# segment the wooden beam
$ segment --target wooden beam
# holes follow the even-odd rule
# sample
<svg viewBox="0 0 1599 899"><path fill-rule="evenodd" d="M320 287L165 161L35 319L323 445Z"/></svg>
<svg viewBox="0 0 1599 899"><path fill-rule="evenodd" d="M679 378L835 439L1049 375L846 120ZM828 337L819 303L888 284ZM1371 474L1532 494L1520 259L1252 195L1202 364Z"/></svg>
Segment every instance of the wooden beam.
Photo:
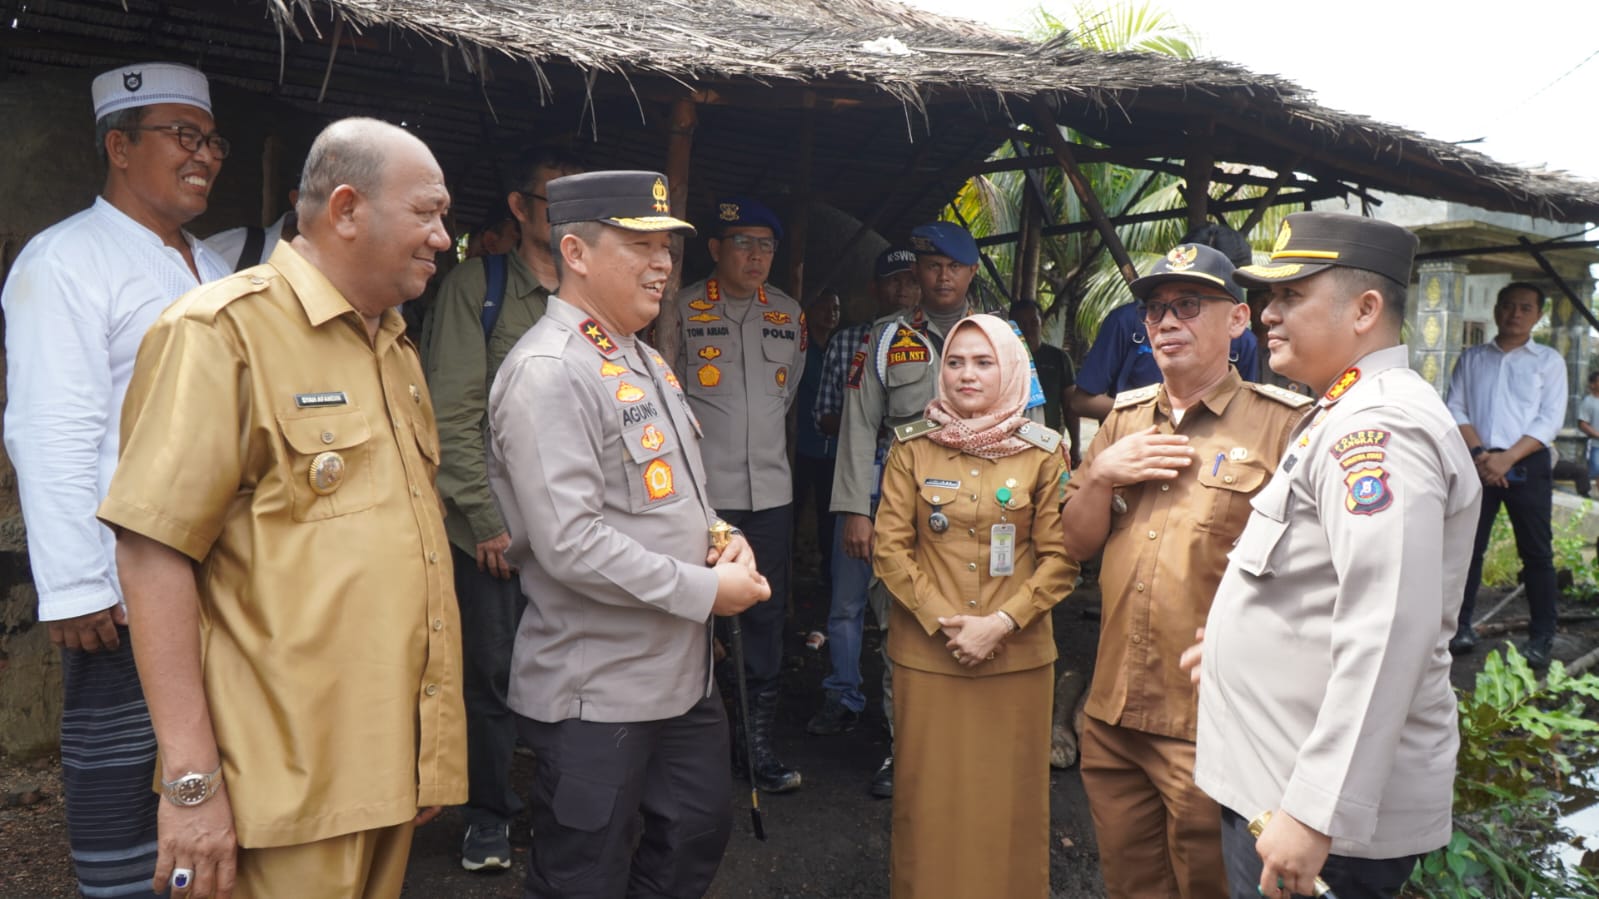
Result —
<svg viewBox="0 0 1599 899"><path fill-rule="evenodd" d="M1124 279L1130 284L1137 276L1127 251L1105 213L1102 205L1082 174L1069 145L1060 131L1046 97L1040 96L1034 99L1033 107L1043 131L1069 183L1089 214L1094 227L1098 229L1107 249L1111 254Z"/></svg>
<svg viewBox="0 0 1599 899"><path fill-rule="evenodd" d="M690 175L690 163L694 132L697 125L697 108L692 99L683 97L673 103L668 121L666 174L669 186L669 202L673 216L686 220ZM671 248L673 267L663 294L662 304L655 323L655 345L665 359L675 361L680 339L680 328L674 300L682 282L682 261L685 241L681 235L674 235Z"/></svg>
<svg viewBox="0 0 1599 899"><path fill-rule="evenodd" d="M1291 180L1301 158L1295 155L1287 165L1280 168L1277 177L1268 188L1266 193L1260 197L1258 202L1248 216L1238 232L1246 236L1259 225L1268 209L1275 204L1283 186Z"/></svg>
<svg viewBox="0 0 1599 899"><path fill-rule="evenodd" d="M1015 260L1016 284L1013 294L1016 299L1037 301L1042 253L1043 209L1035 192L1029 189L1024 195L1022 218L1023 236Z"/></svg>
<svg viewBox="0 0 1599 899"><path fill-rule="evenodd" d="M1553 267L1544 256L1541 250L1530 239L1523 237L1518 239L1519 243L1532 257L1544 274L1554 282L1564 296L1593 328L1599 329L1599 319L1583 300L1579 298L1563 278Z"/></svg>
<svg viewBox="0 0 1599 899"><path fill-rule="evenodd" d="M1214 119L1207 119L1200 128L1190 135L1189 146L1185 154L1184 173L1187 201L1187 230L1191 232L1207 223L1209 216L1211 173L1214 161L1210 144L1215 128Z"/></svg>
<svg viewBox="0 0 1599 899"><path fill-rule="evenodd" d="M1416 262L1518 251L1529 251L1525 243L1517 244L1429 251L1416 254ZM1540 252L1583 249L1599 247L1599 240L1585 240L1581 241L1561 240L1559 241L1535 243L1532 248Z"/></svg>
<svg viewBox="0 0 1599 899"><path fill-rule="evenodd" d="M809 212L811 193L816 110L814 92L807 92L811 103L802 110L798 144L796 152L790 219L787 238L788 248L788 266L787 289L790 295L804 301L804 267L808 238Z"/></svg>

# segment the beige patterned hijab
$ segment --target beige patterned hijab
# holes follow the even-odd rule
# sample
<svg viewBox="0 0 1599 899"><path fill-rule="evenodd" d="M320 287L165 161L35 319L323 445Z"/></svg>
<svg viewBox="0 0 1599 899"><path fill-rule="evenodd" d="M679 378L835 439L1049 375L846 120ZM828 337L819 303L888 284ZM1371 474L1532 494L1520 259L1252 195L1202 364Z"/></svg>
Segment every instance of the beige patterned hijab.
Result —
<svg viewBox="0 0 1599 899"><path fill-rule="evenodd" d="M962 417L948 402L941 363L936 397L926 408L926 416L943 426L927 436L936 443L987 459L1003 458L1028 449L1032 445L1015 436L1015 431L1028 421L1023 414L1030 390L1029 354L1021 338L1014 333L1009 323L996 315L981 313L965 317L951 329L945 341L946 350L963 329L978 329L994 349L1000 375L999 397L994 404L977 415Z"/></svg>

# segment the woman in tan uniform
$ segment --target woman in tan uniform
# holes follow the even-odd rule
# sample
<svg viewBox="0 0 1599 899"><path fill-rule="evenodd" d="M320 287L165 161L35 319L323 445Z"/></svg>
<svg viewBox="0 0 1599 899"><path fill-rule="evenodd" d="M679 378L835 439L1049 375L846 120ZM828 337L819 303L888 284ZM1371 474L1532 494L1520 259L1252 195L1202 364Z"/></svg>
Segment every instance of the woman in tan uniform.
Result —
<svg viewBox="0 0 1599 899"><path fill-rule="evenodd" d="M1066 468L1059 435L1022 417L1030 383L1025 347L1002 318L979 313L952 328L943 351L938 392L922 421L899 427L887 462L876 524L875 569L895 598L887 648L895 669L896 786L892 822L891 895L897 899L966 899L977 896L1037 899L1048 896L1048 762L1053 662L1056 656L1048 611L1072 588L1077 566L1063 552L1059 510Z"/></svg>

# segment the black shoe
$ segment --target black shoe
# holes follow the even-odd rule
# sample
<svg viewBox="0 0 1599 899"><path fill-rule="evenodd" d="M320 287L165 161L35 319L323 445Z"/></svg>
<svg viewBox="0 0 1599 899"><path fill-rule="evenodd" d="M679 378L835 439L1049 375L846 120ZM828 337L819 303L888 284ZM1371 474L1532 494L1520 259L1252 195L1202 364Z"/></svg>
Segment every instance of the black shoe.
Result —
<svg viewBox="0 0 1599 899"><path fill-rule="evenodd" d="M877 798L892 798L894 782L893 769L893 756L889 755L883 762L871 781L869 789L870 794Z"/></svg>
<svg viewBox="0 0 1599 899"><path fill-rule="evenodd" d="M468 824L463 839L461 865L467 871L499 872L510 869L512 862L508 824L494 825L472 825Z"/></svg>
<svg viewBox="0 0 1599 899"><path fill-rule="evenodd" d="M1477 638L1471 625L1462 624L1457 629L1457 633L1449 640L1449 651L1454 655L1463 655L1472 653L1477 645Z"/></svg>
<svg viewBox="0 0 1599 899"><path fill-rule="evenodd" d="M777 758L773 744L778 690L772 689L755 696L751 716L752 783L760 790L767 793L784 793L798 789L801 785L801 776L798 771L788 767Z"/></svg>
<svg viewBox="0 0 1599 899"><path fill-rule="evenodd" d="M1552 656L1552 638L1531 638L1521 649L1522 654L1530 668L1537 670L1547 669L1550 664Z"/></svg>
<svg viewBox="0 0 1599 899"><path fill-rule="evenodd" d="M835 698L829 698L821 709L807 723L806 730L810 735L828 736L848 733L854 730L859 722L861 713L848 708Z"/></svg>

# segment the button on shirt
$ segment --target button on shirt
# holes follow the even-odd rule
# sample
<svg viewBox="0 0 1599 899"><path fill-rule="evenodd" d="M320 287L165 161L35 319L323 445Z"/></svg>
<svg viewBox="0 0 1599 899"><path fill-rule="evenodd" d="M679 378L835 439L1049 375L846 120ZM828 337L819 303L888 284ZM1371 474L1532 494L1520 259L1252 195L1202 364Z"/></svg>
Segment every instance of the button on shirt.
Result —
<svg viewBox="0 0 1599 899"><path fill-rule="evenodd" d="M95 520L95 509L109 486L116 465L122 405L141 340L163 309L184 292L229 273L229 265L185 232L200 279L191 272L181 253L100 197L92 206L41 232L23 249L7 278L3 294L7 357L7 403L4 416L6 448L17 475L41 620L57 620L98 612L120 602L112 532Z"/></svg>
<svg viewBox="0 0 1599 899"><path fill-rule="evenodd" d="M1332 854L1379 859L1427 852L1448 842L1458 737L1448 640L1453 636L1481 500L1480 480L1458 429L1432 387L1407 368L1408 349L1397 345L1358 360L1359 379L1335 401L1324 398L1294 438L1269 484L1254 498L1249 522L1236 544L1208 616L1199 700L1195 781L1211 798L1247 818L1279 807L1314 830L1332 836Z"/></svg>
<svg viewBox="0 0 1599 899"><path fill-rule="evenodd" d="M1530 436L1547 446L1552 446L1562 424L1568 399L1567 370L1563 359L1555 349L1530 341L1506 352L1493 340L1462 351L1451 378L1446 406L1458 425L1471 424L1489 449L1507 449L1523 436Z"/></svg>
<svg viewBox="0 0 1599 899"><path fill-rule="evenodd" d="M523 593L531 597L515 639L508 703L515 712L546 724L571 719L606 722L652 721L681 715L710 693L710 621L718 577L705 563L715 513L707 503L698 428L675 376L655 350L630 337L611 334L578 308L552 295L546 314L510 352L490 392L490 483L510 530L509 560L519 568Z"/></svg>
<svg viewBox="0 0 1599 899"><path fill-rule="evenodd" d="M197 561L202 675L241 846L254 847L300 844L405 822L422 806L457 804L467 799L460 635L449 554L434 479L439 456L433 414L419 362L397 310L385 311L374 344L361 317L331 283L287 243L279 243L270 262L188 294L163 313L142 347L127 401L121 462L100 513L102 520L165 544Z"/></svg>
<svg viewBox="0 0 1599 899"><path fill-rule="evenodd" d="M792 503L792 486L786 439L788 407L793 403L806 362L807 337L800 304L771 286L764 287L764 298L733 298L723 289L715 299L709 298L706 281L683 288L675 298L683 331L676 369L681 376L690 403L706 434L704 461L712 476L707 489L715 509L759 511Z"/></svg>
<svg viewBox="0 0 1599 899"><path fill-rule="evenodd" d="M1308 401L1292 405L1248 387L1235 370L1175 422L1163 384L1147 399L1114 408L1084 455L1086 465L1117 440L1156 425L1157 433L1186 435L1195 454L1193 463L1174 480L1149 481L1118 488L1126 511L1113 512L1100 575L1104 605L1095 673L1085 711L1103 722L1192 742L1197 714L1195 692L1188 674L1175 663L1204 621L1227 563L1227 554L1250 516L1250 499L1265 485ZM1077 480L1066 484L1067 516L1077 495Z"/></svg>

